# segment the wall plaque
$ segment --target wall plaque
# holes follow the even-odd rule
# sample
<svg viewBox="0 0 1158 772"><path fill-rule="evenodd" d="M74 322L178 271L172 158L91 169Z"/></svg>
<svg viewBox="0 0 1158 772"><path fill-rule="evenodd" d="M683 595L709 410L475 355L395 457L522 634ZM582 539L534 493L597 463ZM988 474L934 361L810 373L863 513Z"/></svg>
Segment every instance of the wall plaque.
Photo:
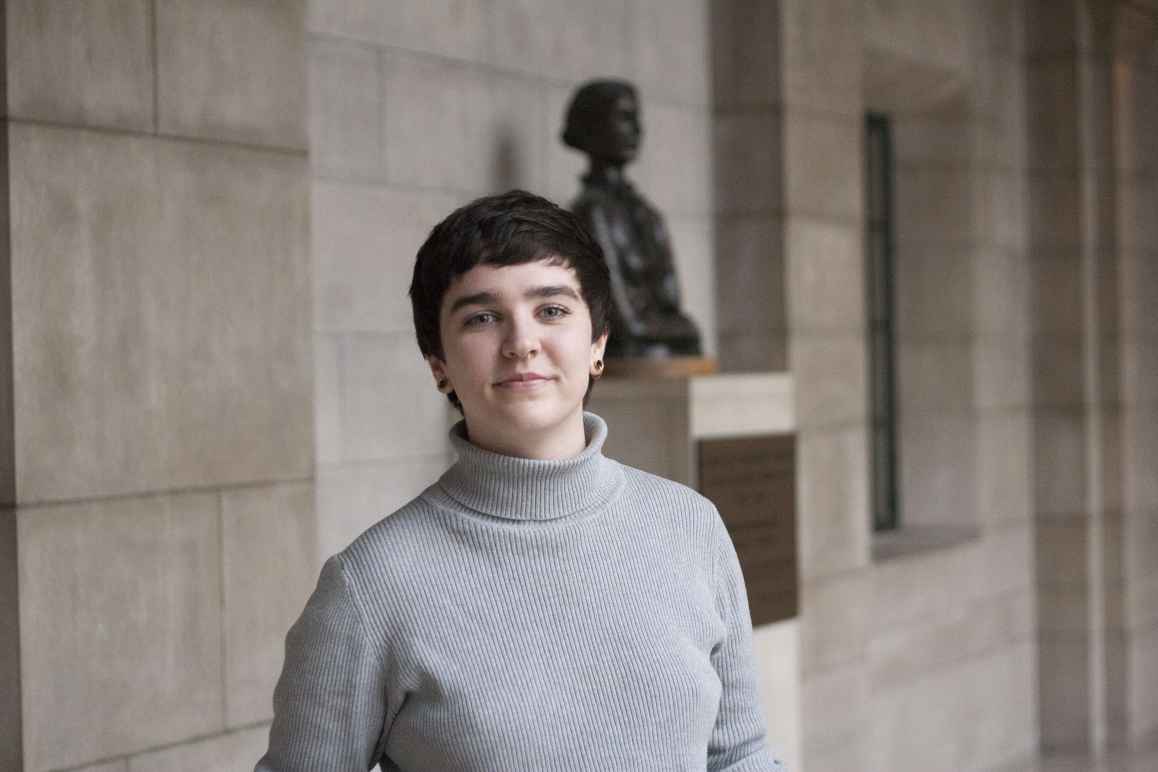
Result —
<svg viewBox="0 0 1158 772"><path fill-rule="evenodd" d="M717 506L734 543L745 579L753 625L767 624L798 616L798 586L796 557L795 434L778 434L726 439L705 439L698 442L698 471L699 491Z"/></svg>

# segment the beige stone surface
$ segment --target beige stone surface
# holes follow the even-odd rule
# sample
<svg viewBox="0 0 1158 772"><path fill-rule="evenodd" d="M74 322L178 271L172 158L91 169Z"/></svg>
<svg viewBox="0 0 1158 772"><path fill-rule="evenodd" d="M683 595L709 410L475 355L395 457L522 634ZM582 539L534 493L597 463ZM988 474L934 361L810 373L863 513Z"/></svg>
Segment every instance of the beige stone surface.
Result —
<svg viewBox="0 0 1158 772"><path fill-rule="evenodd" d="M430 188L480 195L519 186L536 189L542 176L542 154L547 130L540 84L528 76L498 74L455 62L393 51L383 53L383 114L384 148L387 177L392 186Z"/></svg>
<svg viewBox="0 0 1158 772"><path fill-rule="evenodd" d="M158 127L162 133L286 148L307 149L305 12L306 0L284 0L280 2L246 2L242 0L155 0L156 19Z"/></svg>
<svg viewBox="0 0 1158 772"><path fill-rule="evenodd" d="M1085 304L1082 277L1083 266L1080 256L1075 252L1059 252L1053 253L1035 254L1029 258L1030 274L1030 291L1029 295L1031 326L1031 332L1043 335L1068 336L1076 340L1082 336L1084 321L1082 309Z"/></svg>
<svg viewBox="0 0 1158 772"><path fill-rule="evenodd" d="M224 724L221 602L222 592L218 497L209 493L128 498L20 510L21 659L25 729L25 769L34 772L78 765L221 730Z"/></svg>
<svg viewBox="0 0 1158 772"><path fill-rule="evenodd" d="M867 710L870 699L869 686L863 667L857 663L804 677L802 685L803 742L806 769L813 770L813 751L823 753L857 741L857 736L865 727L868 716ZM815 716L823 716L823 721L813 720Z"/></svg>
<svg viewBox="0 0 1158 772"><path fill-rule="evenodd" d="M127 772L235 772L253 767L267 749L268 735L268 726L259 726L199 740L186 744L142 754L129 758Z"/></svg>
<svg viewBox="0 0 1158 772"><path fill-rule="evenodd" d="M1039 673L1046 674L1038 682L1040 734L1043 747L1046 751L1072 750L1085 747L1091 708L1088 666L1088 642L1080 639L1060 639L1053 637L1039 637L1038 646Z"/></svg>
<svg viewBox="0 0 1158 772"><path fill-rule="evenodd" d="M74 772L129 772L128 759L119 759L117 760L84 767L74 770Z"/></svg>
<svg viewBox="0 0 1158 772"><path fill-rule="evenodd" d="M868 562L869 523L866 437L863 427L847 429L803 432L798 435L798 464L797 481L798 511L803 514L798 523L798 549L801 576L806 581L821 576L862 566ZM798 392L809 387L806 383L797 383Z"/></svg>
<svg viewBox="0 0 1158 772"><path fill-rule="evenodd" d="M1002 649L873 698L871 705L871 750L866 762L867 768L930 771L984 770L1020 757L1030 750L1037 717L1033 696L1034 675L1032 643Z"/></svg>
<svg viewBox="0 0 1158 772"><path fill-rule="evenodd" d="M671 217L666 223L671 241L676 273L680 289L681 308L695 323L700 332L704 356L713 357L718 353L717 312L717 294L715 282L717 267L713 261L715 250L714 236L715 224L709 216L695 217Z"/></svg>
<svg viewBox="0 0 1158 772"><path fill-rule="evenodd" d="M716 221L715 238L717 300L717 324L721 333L746 333L785 337L787 333L785 283L785 264L782 247L782 223L776 216L763 215L717 217ZM765 365L765 369L784 369Z"/></svg>
<svg viewBox="0 0 1158 772"><path fill-rule="evenodd" d="M1029 327L1029 287L1028 282L1029 266L1023 251L1012 251L1004 249L987 249L973 253L974 273L974 302L973 325L975 333L1013 338L1024 336Z"/></svg>
<svg viewBox="0 0 1158 772"><path fill-rule="evenodd" d="M309 148L312 168L315 174L331 177L362 179L383 179L385 174L382 149L381 106L382 90L378 51L365 44L314 38L309 43L308 75L309 81Z"/></svg>
<svg viewBox="0 0 1158 772"><path fill-rule="evenodd" d="M960 526L975 525L978 520L977 506L976 447L974 420L970 415L911 410L906 412L902 404L899 444L899 478L902 521L911 524L946 526Z"/></svg>
<svg viewBox="0 0 1158 772"><path fill-rule="evenodd" d="M309 0L307 25L310 32L316 35L362 41L382 46L411 49L469 61L483 61L489 49L489 3L484 0L405 0L383 3L378 0Z"/></svg>
<svg viewBox="0 0 1158 772"><path fill-rule="evenodd" d="M1084 359L1088 343L1071 335L1054 335L1038 334L1032 339L1032 365L1034 373L1032 380L1032 398L1035 405L1049 408L1066 409L1078 409L1087 399L1087 390L1084 369ZM1070 309L1076 313L1078 309Z"/></svg>
<svg viewBox="0 0 1158 772"><path fill-rule="evenodd" d="M1151 685L1158 681L1158 626L1154 625L1131 638L1129 653L1130 680L1129 691L1130 730L1131 740L1135 742L1147 738L1152 738L1158 728L1158 697Z"/></svg>
<svg viewBox="0 0 1158 772"><path fill-rule="evenodd" d="M1066 517L1085 511L1087 475L1084 417L1078 411L1037 411L1033 427L1033 467L1031 471L1035 511L1038 517Z"/></svg>
<svg viewBox="0 0 1158 772"><path fill-rule="evenodd" d="M912 555L875 563L872 575L872 607L869 618L871 624L870 637L874 639L887 635L892 631L920 625L949 622L959 613L960 606L980 597L980 546L978 538L944 549L919 552Z"/></svg>
<svg viewBox="0 0 1158 772"><path fill-rule="evenodd" d="M974 337L972 358L973 366L973 390L977 409L982 411L1001 410L1016 410L1027 406L1030 395L1030 372L1031 360L1029 347L1025 339L1014 336L1000 336L995 334Z"/></svg>
<svg viewBox="0 0 1158 772"><path fill-rule="evenodd" d="M316 484L317 508L317 559L321 561L342 550L362 532L383 518L391 514L436 481L452 462L449 443L445 453L401 458L385 461L372 461L342 464L319 465ZM448 404L448 423L451 410Z"/></svg>
<svg viewBox="0 0 1158 772"><path fill-rule="evenodd" d="M863 3L858 0L787 0L781 3L781 58L783 70L783 100L789 104L814 110L840 112L857 121L862 121L861 88L863 17Z"/></svg>
<svg viewBox="0 0 1158 772"><path fill-rule="evenodd" d="M688 105L706 106L711 102L712 62L712 44L710 19L712 0L636 0L624 4L629 14L627 28L632 35L624 47L631 57L630 65L634 80L652 96Z"/></svg>
<svg viewBox="0 0 1158 772"><path fill-rule="evenodd" d="M825 114L817 115L799 110L787 109L783 115L783 205L794 214L846 221L859 227L863 212L863 173L861 155L863 120ZM898 182L898 206L904 203Z"/></svg>
<svg viewBox="0 0 1158 772"><path fill-rule="evenodd" d="M970 247L928 243L898 244L894 257L894 313L898 337L905 340L955 338L959 343L973 332L975 325L976 279L977 269L973 251ZM915 210L912 214L916 218L920 214Z"/></svg>
<svg viewBox="0 0 1158 772"><path fill-rule="evenodd" d="M645 90L640 93L642 129L644 133L639 161L631 169L638 188L666 217L705 216L712 212L713 178L711 153L712 133L711 114L703 108L674 105L652 98L649 91Z"/></svg>
<svg viewBox="0 0 1158 772"><path fill-rule="evenodd" d="M711 18L712 86L712 99L719 109L770 105L779 102L781 89L780 30L779 6L759 0L727 0L708 3Z"/></svg>
<svg viewBox="0 0 1158 772"><path fill-rule="evenodd" d="M77 498L254 480L307 477L312 465L311 371L306 168L304 158L221 146L35 126L12 126L10 132L12 175L12 262L18 492L22 502Z"/></svg>
<svg viewBox="0 0 1158 772"><path fill-rule="evenodd" d="M285 636L291 624L298 618L316 581L321 562L317 558L314 489L312 482L226 490L221 493L224 578L225 661L225 725L236 727L272 718L272 694L283 663Z"/></svg>
<svg viewBox="0 0 1158 772"><path fill-rule="evenodd" d="M89 2L45 2L41 0L15 0L6 4L7 58L7 115L15 118L143 131L154 129L154 66L149 0L93 0Z"/></svg>
<svg viewBox="0 0 1158 772"><path fill-rule="evenodd" d="M1124 442L1123 477L1125 496L1125 506L1132 512L1152 512L1158 509L1158 476L1154 471L1155 460L1158 456L1158 409L1151 407L1141 407L1135 410L1128 409L1123 412L1123 438Z"/></svg>
<svg viewBox="0 0 1158 772"><path fill-rule="evenodd" d="M859 230L846 225L801 217L791 217L785 225L786 295L790 328L795 336L837 332L850 333L864 329L865 321L863 236Z"/></svg>
<svg viewBox="0 0 1158 772"><path fill-rule="evenodd" d="M931 413L940 416L952 414L960 416L971 412L976 402L974 378L974 347L968 339L916 340L903 339L897 342L895 351L896 359L897 395L899 400L902 424L907 416L915 416L918 422Z"/></svg>
<svg viewBox="0 0 1158 772"><path fill-rule="evenodd" d="M867 570L855 570L804 583L801 589L801 672L805 678L841 667L860 663L866 650L870 625L868 617L872 610L872 584Z"/></svg>
<svg viewBox="0 0 1158 772"><path fill-rule="evenodd" d="M448 442L445 430L448 404L444 396L436 390L430 370L420 354L412 333L350 335L343 340L341 381L342 461L358 461L396 459L419 455L434 455L444 452Z"/></svg>
<svg viewBox="0 0 1158 772"><path fill-rule="evenodd" d="M1080 213L1082 209L1078 176L1072 171L1031 171L1026 173L1026 225L1029 242L1035 248L1031 259L1047 259L1058 256L1070 259L1078 250L1081 244Z"/></svg>
<svg viewBox="0 0 1158 772"><path fill-rule="evenodd" d="M1074 171L1080 167L1081 161L1079 154L1077 110L1079 97L1076 84L1077 66L1072 58L1059 57L1039 61L1029 60L1026 72L1026 88L1030 98L1027 106L1028 150L1027 164L1030 171Z"/></svg>
<svg viewBox="0 0 1158 772"><path fill-rule="evenodd" d="M342 365L342 335L328 334L314 334L314 402L315 458L318 465L340 461L341 455L342 427L341 412L342 402L341 387Z"/></svg>
<svg viewBox="0 0 1158 772"><path fill-rule="evenodd" d="M966 168L947 165L922 165L898 168L895 177L894 201L897 213L896 236L900 262L904 261L907 250L928 252L944 250L946 246L957 247L971 242L976 233L982 232L977 227L972 188L976 181Z"/></svg>
<svg viewBox="0 0 1158 772"><path fill-rule="evenodd" d="M977 500L978 516L981 521L1025 520L1032 516L1030 469L1030 451L1031 435L1029 414L1024 410L986 413L979 416L976 426L978 495Z"/></svg>
<svg viewBox="0 0 1158 772"><path fill-rule="evenodd" d="M1122 300L1122 333L1128 338L1143 338L1153 341L1158 341L1158 314L1152 313L1151 299L1158 296L1158 249L1144 251L1126 252L1121 255L1120 270L1123 291Z"/></svg>
<svg viewBox="0 0 1158 772"><path fill-rule="evenodd" d="M718 113L713 122L715 185L715 211L722 215L762 214L766 217L775 216L782 205L783 163L781 156L781 113L773 107L765 109Z"/></svg>
<svg viewBox="0 0 1158 772"><path fill-rule="evenodd" d="M578 81L596 77L630 77L632 64L629 58L630 22L629 5L621 0L589 0L579 3L562 0L493 0L488 4L490 40L487 62L502 69L520 71L555 80Z"/></svg>
<svg viewBox="0 0 1158 772"><path fill-rule="evenodd" d="M790 353L791 370L804 387L799 390L796 397L798 424L803 429L827 428L865 422L867 413L867 370L865 341L860 335L833 334L821 336L801 336L794 340Z"/></svg>
<svg viewBox="0 0 1158 772"><path fill-rule="evenodd" d="M438 191L399 191L376 185L315 179L312 185L312 244L316 311L314 330L328 332L382 332L413 333L413 317L408 291L417 252L432 228L463 201Z"/></svg>
<svg viewBox="0 0 1158 772"><path fill-rule="evenodd" d="M7 507L0 509L0 769L19 769L21 762L22 715L21 684L19 593L17 516L14 509Z"/></svg>

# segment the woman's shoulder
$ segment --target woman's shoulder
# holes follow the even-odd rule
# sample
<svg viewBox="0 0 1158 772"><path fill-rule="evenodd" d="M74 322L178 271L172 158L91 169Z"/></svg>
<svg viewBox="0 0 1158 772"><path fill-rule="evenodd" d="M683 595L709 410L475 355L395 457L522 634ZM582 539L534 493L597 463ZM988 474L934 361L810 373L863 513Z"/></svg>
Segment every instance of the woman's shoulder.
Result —
<svg viewBox="0 0 1158 772"><path fill-rule="evenodd" d="M634 505L656 513L661 513L713 527L719 519L718 511L713 502L691 487L687 485L641 469L622 464L625 480L625 494Z"/></svg>
<svg viewBox="0 0 1158 772"><path fill-rule="evenodd" d="M424 553L423 546L427 543L436 543L440 540L437 534L439 508L434 499L435 484L430 486L395 511L384 516L357 536L339 555L347 575L360 578L371 576L381 577L383 563L406 570L409 562L420 562Z"/></svg>

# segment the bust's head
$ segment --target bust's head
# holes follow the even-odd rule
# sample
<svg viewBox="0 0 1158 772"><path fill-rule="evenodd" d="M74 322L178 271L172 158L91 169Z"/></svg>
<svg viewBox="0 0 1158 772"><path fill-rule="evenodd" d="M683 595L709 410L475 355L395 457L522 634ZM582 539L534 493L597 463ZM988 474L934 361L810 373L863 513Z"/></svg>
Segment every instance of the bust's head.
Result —
<svg viewBox="0 0 1158 772"><path fill-rule="evenodd" d="M634 160L638 153L642 132L639 115L639 104L635 87L626 80L592 80L580 86L574 94L568 107L562 139L565 144L590 155L593 159L611 164L622 165Z"/></svg>

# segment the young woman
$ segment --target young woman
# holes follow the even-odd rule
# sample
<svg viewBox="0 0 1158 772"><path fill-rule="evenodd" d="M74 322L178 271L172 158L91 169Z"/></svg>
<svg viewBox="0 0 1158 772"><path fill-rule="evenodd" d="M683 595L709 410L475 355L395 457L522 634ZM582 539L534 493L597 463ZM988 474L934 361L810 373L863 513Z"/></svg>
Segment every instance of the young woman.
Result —
<svg viewBox="0 0 1158 772"><path fill-rule="evenodd" d="M313 597L287 636L285 665L274 695L275 714L268 752L257 765L258 772L385 769L411 772L521 770L723 770L751 772L782 769L766 747L750 645L750 621L743 581L732 544L713 505L688 488L615 462L600 453L609 429L599 417L582 409L601 371L608 334L609 278L599 248L573 216L538 196L516 191L474 201L439 224L419 251L410 292L418 342L438 387L465 416L449 435L459 459L438 481L326 562Z"/></svg>

